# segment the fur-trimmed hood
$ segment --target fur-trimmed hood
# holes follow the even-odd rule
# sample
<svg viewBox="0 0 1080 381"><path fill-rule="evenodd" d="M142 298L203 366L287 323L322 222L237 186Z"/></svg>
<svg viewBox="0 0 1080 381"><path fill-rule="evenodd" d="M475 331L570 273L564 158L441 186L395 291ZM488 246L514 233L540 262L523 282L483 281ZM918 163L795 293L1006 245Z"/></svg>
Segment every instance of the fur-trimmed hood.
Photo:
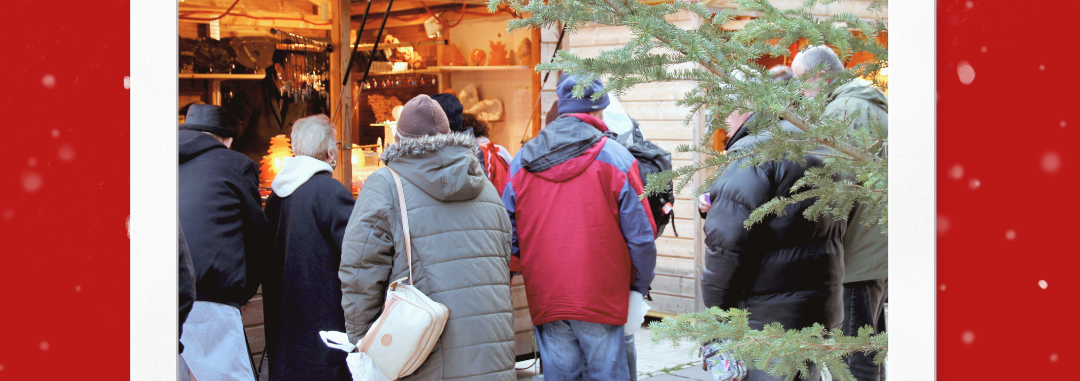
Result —
<svg viewBox="0 0 1080 381"><path fill-rule="evenodd" d="M385 150L381 158L388 166L432 197L444 201L460 201L473 199L479 195L488 182L477 158L481 152L473 136L461 133L451 133L415 138L401 138Z"/></svg>
<svg viewBox="0 0 1080 381"><path fill-rule="evenodd" d="M384 163L388 163L404 156L417 156L430 154L448 146L457 146L467 148L473 151L475 155L480 155L480 149L476 142L472 134L452 133L447 134L429 135L417 138L406 138L397 136L397 141L386 148L381 157Z"/></svg>

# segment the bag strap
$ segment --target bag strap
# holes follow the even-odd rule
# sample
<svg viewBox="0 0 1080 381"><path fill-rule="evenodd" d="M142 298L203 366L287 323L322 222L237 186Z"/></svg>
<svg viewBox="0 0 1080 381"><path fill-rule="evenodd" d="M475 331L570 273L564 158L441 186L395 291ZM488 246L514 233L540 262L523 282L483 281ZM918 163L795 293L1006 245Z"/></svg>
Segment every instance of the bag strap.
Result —
<svg viewBox="0 0 1080 381"><path fill-rule="evenodd" d="M409 284L413 286L413 275L411 255L411 241L409 223L402 183L397 172L392 169L387 167L393 177L397 190L403 229L405 240L406 251L409 268Z"/></svg>

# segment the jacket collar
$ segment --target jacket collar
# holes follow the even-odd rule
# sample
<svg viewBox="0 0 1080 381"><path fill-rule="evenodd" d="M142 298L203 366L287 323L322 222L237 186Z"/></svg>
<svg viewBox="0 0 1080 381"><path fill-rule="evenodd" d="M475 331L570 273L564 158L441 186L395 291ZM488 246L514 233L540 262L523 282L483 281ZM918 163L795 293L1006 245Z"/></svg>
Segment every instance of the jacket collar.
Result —
<svg viewBox="0 0 1080 381"><path fill-rule="evenodd" d="M577 118L582 121L594 127L602 133L610 131L604 121L586 113L575 113L566 115L571 116Z"/></svg>

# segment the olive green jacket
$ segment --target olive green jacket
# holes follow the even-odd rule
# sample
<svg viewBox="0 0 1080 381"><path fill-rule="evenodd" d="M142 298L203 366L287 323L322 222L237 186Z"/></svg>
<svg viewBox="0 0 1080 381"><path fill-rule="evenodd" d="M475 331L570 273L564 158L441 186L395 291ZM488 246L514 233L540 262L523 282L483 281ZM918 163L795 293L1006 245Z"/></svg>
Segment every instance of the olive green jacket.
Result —
<svg viewBox="0 0 1080 381"><path fill-rule="evenodd" d="M852 212L847 231L844 237L845 255L845 283L888 278L888 236L882 233L880 224L869 227L864 225L861 216L864 205L860 203ZM874 128L874 134L884 139L888 137L888 100L885 94L876 88L868 81L861 79L856 79L838 88L829 94L830 101L825 110L827 116L848 121L853 129ZM887 156L887 151L883 149L878 154L883 157ZM858 115L853 115L856 110L860 111Z"/></svg>

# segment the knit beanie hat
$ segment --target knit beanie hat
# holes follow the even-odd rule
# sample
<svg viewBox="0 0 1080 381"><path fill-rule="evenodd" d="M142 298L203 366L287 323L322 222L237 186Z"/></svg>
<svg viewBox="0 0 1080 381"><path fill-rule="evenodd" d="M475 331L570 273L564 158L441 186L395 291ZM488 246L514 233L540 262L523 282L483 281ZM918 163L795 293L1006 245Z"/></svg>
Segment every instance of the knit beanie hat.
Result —
<svg viewBox="0 0 1080 381"><path fill-rule="evenodd" d="M442 134L448 134L450 131L447 117L438 103L429 96L421 94L408 101L404 106L397 124L397 134L405 138L416 138L424 136Z"/></svg>
<svg viewBox="0 0 1080 381"><path fill-rule="evenodd" d="M580 99L574 98L572 94L573 89L578 83L578 78L564 75L560 80L556 90L558 98L558 110L560 114L573 113L586 113L601 110L607 107L610 102L606 93L594 102L591 98L594 93L603 91L603 83L598 79L594 80L584 91L584 96Z"/></svg>
<svg viewBox="0 0 1080 381"><path fill-rule="evenodd" d="M450 130L455 132L459 132L463 130L462 124L463 118L463 105L454 94L440 93L431 96L431 99L435 100L446 114Z"/></svg>

